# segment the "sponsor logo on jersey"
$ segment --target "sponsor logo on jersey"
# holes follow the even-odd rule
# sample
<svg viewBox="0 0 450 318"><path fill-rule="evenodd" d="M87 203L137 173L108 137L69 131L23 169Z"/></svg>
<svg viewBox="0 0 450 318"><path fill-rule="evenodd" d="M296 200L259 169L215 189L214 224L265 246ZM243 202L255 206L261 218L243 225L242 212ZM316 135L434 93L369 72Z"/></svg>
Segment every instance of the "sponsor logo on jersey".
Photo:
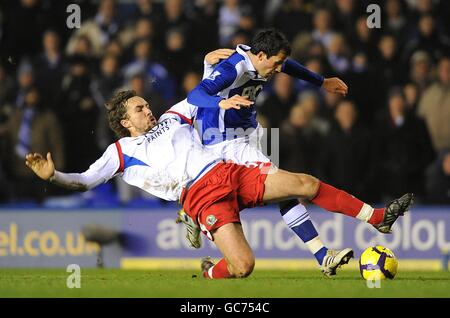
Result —
<svg viewBox="0 0 450 318"><path fill-rule="evenodd" d="M147 142L150 142L154 140L170 129L170 123L171 123L173 119L172 118L168 118L160 122L154 127L145 135Z"/></svg>

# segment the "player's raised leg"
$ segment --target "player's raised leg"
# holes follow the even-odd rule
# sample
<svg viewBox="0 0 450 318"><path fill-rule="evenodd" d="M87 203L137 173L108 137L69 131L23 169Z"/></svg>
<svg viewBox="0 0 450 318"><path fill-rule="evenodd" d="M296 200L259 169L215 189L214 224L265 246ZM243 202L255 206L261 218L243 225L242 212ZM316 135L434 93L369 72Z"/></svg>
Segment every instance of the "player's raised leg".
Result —
<svg viewBox="0 0 450 318"><path fill-rule="evenodd" d="M212 279L225 278L242 278L246 277L252 273L255 263L255 258L251 249L244 235L241 223L228 223L212 231L211 234L216 245L223 255L224 257L215 265L209 257L202 259L202 263L201 266L204 277Z"/></svg>
<svg viewBox="0 0 450 318"><path fill-rule="evenodd" d="M328 276L336 274L336 268L349 260L354 251L347 248L343 254L342 251L334 251L330 250L323 244L307 210L305 206L300 203L298 199L292 199L287 201L279 202L280 213L287 226L304 242L311 254L313 254L324 273ZM243 142L227 143L222 149L227 154L232 154L232 158L235 158L237 162L263 162L269 164L270 160L265 156L261 150L261 146L258 138L250 138L251 142ZM240 185L241 195L251 192L251 186L245 185ZM258 136L263 134L259 126L255 132ZM330 259L329 255L339 256ZM326 269L322 266L327 263Z"/></svg>
<svg viewBox="0 0 450 318"><path fill-rule="evenodd" d="M320 239L319 235L312 222L309 214L305 207L296 198L288 201L284 201L280 203L280 212L284 221L287 225L305 244L310 252L313 254L321 268L321 271L327 276L331 276L336 275L336 269L342 265L347 263L353 256L353 250L349 248L341 250L332 250L327 248ZM177 223L184 223L187 230L186 238L194 248L201 248L200 228L182 209L178 211ZM214 265L210 257L207 257L202 260L202 267L206 268Z"/></svg>
<svg viewBox="0 0 450 318"><path fill-rule="evenodd" d="M310 200L313 203L331 212L341 213L349 216L354 217L371 224L379 231L383 233L390 233L392 226L399 216L403 215L409 208L413 201L413 194L407 194L391 202L384 208L374 208L344 191L327 184L310 175L298 173L293 173L278 169L277 172L268 175L265 182L264 202L274 202L298 197Z"/></svg>

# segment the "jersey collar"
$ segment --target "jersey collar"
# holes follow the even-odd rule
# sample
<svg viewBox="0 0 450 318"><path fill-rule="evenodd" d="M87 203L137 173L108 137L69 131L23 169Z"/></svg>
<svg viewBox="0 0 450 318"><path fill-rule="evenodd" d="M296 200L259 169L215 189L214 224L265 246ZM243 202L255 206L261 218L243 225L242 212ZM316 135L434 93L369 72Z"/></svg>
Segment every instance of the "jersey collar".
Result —
<svg viewBox="0 0 450 318"><path fill-rule="evenodd" d="M236 48L237 53L238 53L244 57L247 70L245 73L253 80L268 81L266 80L268 79L263 77L258 74L249 57L246 52L250 50L251 47L248 46L243 44L239 44Z"/></svg>

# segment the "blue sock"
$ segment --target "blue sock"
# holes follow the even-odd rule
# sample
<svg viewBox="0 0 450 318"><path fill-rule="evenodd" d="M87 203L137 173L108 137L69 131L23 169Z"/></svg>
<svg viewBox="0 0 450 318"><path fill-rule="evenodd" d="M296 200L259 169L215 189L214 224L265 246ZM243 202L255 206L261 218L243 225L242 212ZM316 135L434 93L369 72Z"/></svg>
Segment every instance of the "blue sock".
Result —
<svg viewBox="0 0 450 318"><path fill-rule="evenodd" d="M321 265L323 261L324 257L325 257L328 250L328 248L326 248L325 246L323 247L318 251L314 254L319 264Z"/></svg>
<svg viewBox="0 0 450 318"><path fill-rule="evenodd" d="M292 200L283 202L283 205L280 205L280 212L285 222L294 232L307 246L310 251L315 257L319 264L321 265L328 249L322 243L305 207L296 200Z"/></svg>

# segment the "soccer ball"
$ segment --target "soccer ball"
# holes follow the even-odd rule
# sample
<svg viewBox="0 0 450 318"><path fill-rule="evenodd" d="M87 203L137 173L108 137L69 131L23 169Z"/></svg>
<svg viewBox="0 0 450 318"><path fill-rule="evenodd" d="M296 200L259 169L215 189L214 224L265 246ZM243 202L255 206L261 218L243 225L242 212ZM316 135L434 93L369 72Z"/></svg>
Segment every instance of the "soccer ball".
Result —
<svg viewBox="0 0 450 318"><path fill-rule="evenodd" d="M392 251L385 247L377 245L379 246L370 247L365 250L361 255L359 262L361 276L366 280L370 280L393 279L397 273L398 263L397 259Z"/></svg>

